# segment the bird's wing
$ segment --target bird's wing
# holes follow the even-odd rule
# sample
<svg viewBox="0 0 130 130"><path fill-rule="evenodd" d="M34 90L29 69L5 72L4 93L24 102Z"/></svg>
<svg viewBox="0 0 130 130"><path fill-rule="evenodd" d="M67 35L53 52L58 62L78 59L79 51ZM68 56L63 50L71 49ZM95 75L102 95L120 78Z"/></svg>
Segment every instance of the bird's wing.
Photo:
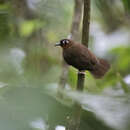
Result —
<svg viewBox="0 0 130 130"><path fill-rule="evenodd" d="M78 44L78 47L75 46L74 48L76 48L72 50L75 50L73 52L73 56L74 54L77 60L75 60L79 63L80 61L80 63L84 68L85 66L88 70L92 70L94 67L98 62L98 60L94 54L89 50L87 50L89 49L81 44Z"/></svg>

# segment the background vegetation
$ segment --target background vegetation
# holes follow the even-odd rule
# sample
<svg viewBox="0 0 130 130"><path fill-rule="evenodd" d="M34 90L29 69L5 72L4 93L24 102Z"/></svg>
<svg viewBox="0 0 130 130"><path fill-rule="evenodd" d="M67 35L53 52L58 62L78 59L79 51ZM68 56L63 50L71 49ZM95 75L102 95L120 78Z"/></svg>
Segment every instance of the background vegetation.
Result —
<svg viewBox="0 0 130 130"><path fill-rule="evenodd" d="M74 68L70 67L69 72L68 79L63 99L59 98L57 95L57 91L62 67L61 63L62 57L61 49L54 47L54 44L63 38L66 38L70 31L73 16L74 0L15 0L10 1L8 0L0 0L0 129L5 130L32 130L36 129L43 130L64 130L67 126L71 115L73 111L72 103L75 101L82 105L83 110L80 127L81 130L129 130L130 128L129 121L130 123L130 98L129 94L130 86L130 4L129 0L92 0L91 3L90 39L89 43L89 47L97 56L105 58L111 63L111 69L107 75L102 79L96 80L86 71L85 87L84 92L80 93L75 91L77 76L76 78L77 72Z"/></svg>

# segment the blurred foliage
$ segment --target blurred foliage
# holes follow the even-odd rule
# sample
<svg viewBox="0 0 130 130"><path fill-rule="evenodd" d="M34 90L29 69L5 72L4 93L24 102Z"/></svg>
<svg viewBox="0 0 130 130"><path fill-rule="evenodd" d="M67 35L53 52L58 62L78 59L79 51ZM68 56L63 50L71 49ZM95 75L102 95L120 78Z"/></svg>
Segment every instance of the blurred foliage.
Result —
<svg viewBox="0 0 130 130"><path fill-rule="evenodd" d="M72 18L74 4L74 0L40 0L36 1L32 0L24 0L20 1L16 0L11 1L7 0L1 0L0 3L0 115L1 113L0 122L0 129L6 130L27 129L39 129L30 126L30 122L41 118L45 119L46 127L50 126L50 130L54 129L58 125L66 126L68 122L66 120L67 116L72 114L73 110L71 106L73 103L74 97L65 97L65 101L57 97L56 93L61 71L61 62L62 54L61 49L55 48L54 44L69 34ZM129 39L126 44L122 44L110 49L104 56L104 58L108 58L111 65L111 69L103 79L95 80L90 73L86 70L85 87L84 93L89 92L94 94L91 98L97 99L94 95L100 94L109 89L111 94L116 89L114 93L120 96L116 90L123 91L123 98L121 98L121 104L124 105L124 109L120 112L115 114L119 114L124 112L125 108L128 109L126 101L128 99L127 94L129 94L129 88L130 84L124 80L130 73L130 52ZM128 34L130 25L129 18L130 4L129 0L93 0L92 3L91 22L95 22L103 27L101 31L111 34L119 29L124 29ZM104 104L101 104L101 109L97 111L96 104L94 107L90 105L91 101L87 104L82 102L84 98L81 97L79 103L86 106L83 109L83 117L81 121L81 129L96 130L112 130L113 128L112 123L107 123L105 116L100 115L98 112L103 112L108 109L103 108ZM77 82L77 72L74 68L70 67L66 88L74 90ZM91 35L91 40L89 47L93 47L94 41ZM115 96L108 102L108 108L110 102L115 101ZM80 95L74 92L74 96L78 98ZM127 128L122 130L128 130L130 127L125 124ZM113 109L113 104L111 104L110 109ZM45 88L51 88L46 92ZM85 97L85 101L87 101L87 97ZM105 97L101 97L102 101ZM114 115L112 112L110 115ZM111 120L115 118L110 118ZM122 100L126 102L122 102ZM129 117L127 117L129 121Z"/></svg>
<svg viewBox="0 0 130 130"><path fill-rule="evenodd" d="M130 13L130 1L128 0L122 0L122 1L127 12L128 13Z"/></svg>
<svg viewBox="0 0 130 130"><path fill-rule="evenodd" d="M98 10L95 10L95 15L97 13L96 11L100 11L98 13L101 18L100 21L101 21L104 28L107 33L112 33L112 32L117 30L123 26L125 27L127 23L128 22L129 23L129 0L121 0L123 1L119 0L120 1L114 0L94 0L94 4L97 9ZM128 10L124 11L124 9L125 8ZM124 7L123 5L122 3L124 3ZM128 26L130 25L128 24Z"/></svg>
<svg viewBox="0 0 130 130"><path fill-rule="evenodd" d="M10 32L9 31L9 27L10 29L8 22L8 13L4 12L1 12L0 10L0 26L1 24L0 29L0 36L1 40L4 40L9 37Z"/></svg>
<svg viewBox="0 0 130 130"><path fill-rule="evenodd" d="M122 74L127 75L129 72L130 74L130 65L129 67L130 63L130 55L129 57L130 53L130 46L125 46L127 47L121 46L120 47L112 49L111 51L111 55L112 53L114 57L115 55L115 59L114 60L116 61L114 65L119 72L122 72Z"/></svg>
<svg viewBox="0 0 130 130"><path fill-rule="evenodd" d="M20 31L20 35L22 36L26 36L26 37L30 36L33 32L38 30L40 28L45 26L45 25L44 21L42 22L35 20L28 20L30 21L25 21L21 23L19 31Z"/></svg>

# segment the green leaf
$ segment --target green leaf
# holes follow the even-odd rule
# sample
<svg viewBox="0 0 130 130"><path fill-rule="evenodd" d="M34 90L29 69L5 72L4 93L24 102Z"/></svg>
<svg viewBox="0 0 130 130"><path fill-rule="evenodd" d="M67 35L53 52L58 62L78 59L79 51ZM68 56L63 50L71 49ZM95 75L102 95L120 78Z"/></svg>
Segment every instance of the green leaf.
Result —
<svg viewBox="0 0 130 130"><path fill-rule="evenodd" d="M26 37L30 35L35 31L40 28L44 26L45 24L42 20L42 22L38 20L31 20L29 21L25 21L20 24L20 28L19 29L20 35L24 37L25 36Z"/></svg>
<svg viewBox="0 0 130 130"><path fill-rule="evenodd" d="M127 12L130 12L130 0L122 0L124 6Z"/></svg>

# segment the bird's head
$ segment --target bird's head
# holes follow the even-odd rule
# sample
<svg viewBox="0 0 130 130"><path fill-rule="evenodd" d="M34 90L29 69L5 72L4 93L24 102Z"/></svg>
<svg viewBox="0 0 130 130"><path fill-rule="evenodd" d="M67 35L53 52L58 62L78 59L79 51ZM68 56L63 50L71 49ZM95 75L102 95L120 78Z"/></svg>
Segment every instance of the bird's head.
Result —
<svg viewBox="0 0 130 130"><path fill-rule="evenodd" d="M60 42L55 44L55 46L60 46L64 49L68 48L74 43L69 39L62 39Z"/></svg>

